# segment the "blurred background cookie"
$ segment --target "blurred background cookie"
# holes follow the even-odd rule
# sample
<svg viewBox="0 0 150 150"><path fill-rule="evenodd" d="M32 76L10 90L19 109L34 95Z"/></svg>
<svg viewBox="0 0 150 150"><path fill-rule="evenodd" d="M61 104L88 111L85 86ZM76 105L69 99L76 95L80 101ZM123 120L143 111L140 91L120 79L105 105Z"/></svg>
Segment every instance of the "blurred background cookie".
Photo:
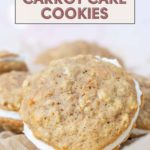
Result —
<svg viewBox="0 0 150 150"><path fill-rule="evenodd" d="M51 62L49 61L60 59L66 57L71 57L83 54L84 55L88 55L88 54L96 56L96 55L100 55L101 57L114 58L116 58L123 66L123 62L119 57L112 53L107 49L98 45L99 44L93 43L92 43L84 41L76 41L72 42L69 42L62 44L57 47L49 49L40 54L38 58L37 56L36 63L39 64L47 65Z"/></svg>
<svg viewBox="0 0 150 150"><path fill-rule="evenodd" d="M22 121L18 113L18 111L19 111L22 99L22 84L28 75L28 73L26 72L17 71L13 71L11 72L10 72L0 75L0 127L5 129L15 131L13 132L18 132L22 131Z"/></svg>
<svg viewBox="0 0 150 150"><path fill-rule="evenodd" d="M7 72L9 72L13 70L20 71L27 71L27 67L23 60L16 54L5 51L0 51L0 74Z"/></svg>
<svg viewBox="0 0 150 150"><path fill-rule="evenodd" d="M134 75L136 79L137 79L140 84L143 94L144 98L144 104L141 110L140 109L140 113L137 121L136 126L137 129L134 129L133 133L136 135L140 135L148 133L150 133L150 78L137 75Z"/></svg>
<svg viewBox="0 0 150 150"><path fill-rule="evenodd" d="M117 147L127 139L133 126L135 123L138 116L141 102L141 92L138 83L132 79L132 77L122 69L118 63L114 60L87 55L85 56L79 56L71 58L67 58L51 62L48 68L40 73L32 76L25 81L23 86L24 98L20 111L24 122L24 133L39 149L43 150L47 149L68 150L96 150L109 149L111 150Z"/></svg>

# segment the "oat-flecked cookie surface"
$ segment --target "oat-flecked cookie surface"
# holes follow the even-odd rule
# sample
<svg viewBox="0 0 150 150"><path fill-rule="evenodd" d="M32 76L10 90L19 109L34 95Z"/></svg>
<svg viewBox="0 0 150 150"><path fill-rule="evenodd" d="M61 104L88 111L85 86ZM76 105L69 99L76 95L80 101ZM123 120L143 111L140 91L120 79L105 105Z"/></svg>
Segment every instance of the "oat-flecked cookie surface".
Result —
<svg viewBox="0 0 150 150"><path fill-rule="evenodd" d="M71 57L79 55L95 55L100 55L102 57L113 58L117 58L122 65L123 65L123 63L121 59L115 55L105 48L101 47L97 44L96 43L92 43L84 41L77 41L73 42L70 42L62 44L55 48L49 49L44 52L36 59L36 63L41 64L47 65L51 62L50 61L59 59L67 57Z"/></svg>
<svg viewBox="0 0 150 150"><path fill-rule="evenodd" d="M69 58L51 62L47 70L28 78L24 83L24 100L22 104L20 113L24 121L30 128L35 136L58 150L101 150L108 145L116 141L116 140L129 126L138 108L137 99L137 95L134 82L130 76L120 68L110 63L101 61L93 56L77 56L79 57Z"/></svg>
<svg viewBox="0 0 150 150"><path fill-rule="evenodd" d="M20 58L17 54L12 53L5 51L1 51L0 54L0 74L12 71L12 70L21 71L27 71L27 67L26 65Z"/></svg>
<svg viewBox="0 0 150 150"><path fill-rule="evenodd" d="M11 111L17 111L19 110L22 99L22 84L25 79L26 79L29 74L27 72L13 71L11 72L0 75L0 109L3 109Z"/></svg>
<svg viewBox="0 0 150 150"><path fill-rule="evenodd" d="M141 110L140 109L140 113L137 121L137 128L146 130L150 130L150 78L143 77L141 76L137 76L136 74L135 78L139 81L144 97L144 104Z"/></svg>

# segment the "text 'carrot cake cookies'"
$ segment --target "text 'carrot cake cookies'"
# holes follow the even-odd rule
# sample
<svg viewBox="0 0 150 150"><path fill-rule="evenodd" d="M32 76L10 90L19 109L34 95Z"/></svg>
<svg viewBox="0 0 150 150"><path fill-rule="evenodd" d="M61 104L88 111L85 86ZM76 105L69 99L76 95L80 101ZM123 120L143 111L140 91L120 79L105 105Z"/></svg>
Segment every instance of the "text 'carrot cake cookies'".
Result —
<svg viewBox="0 0 150 150"><path fill-rule="evenodd" d="M16 54L5 51L0 51L0 74L12 71L12 70L21 71L27 71L27 67L26 65L20 57L21 56L19 56Z"/></svg>
<svg viewBox="0 0 150 150"><path fill-rule="evenodd" d="M144 97L144 104L141 110L140 111L139 117L138 117L136 125L136 129L133 130L133 134L138 135L140 135L150 133L150 78L140 76L136 75L135 76L135 77L140 84Z"/></svg>
<svg viewBox="0 0 150 150"><path fill-rule="evenodd" d="M55 60L67 57L71 57L79 55L95 55L93 56L98 55L102 57L113 58L117 58L122 65L124 65L123 64L122 60L105 48L101 47L97 44L96 43L92 43L84 41L76 41L74 42L70 42L59 45L58 47L49 49L45 51L36 59L36 63L40 64L47 65L53 60Z"/></svg>
<svg viewBox="0 0 150 150"><path fill-rule="evenodd" d="M14 71L0 75L0 127L5 129L14 131L15 132L20 132L22 129L22 121L18 113L18 111L19 111L22 99L22 87L21 87L23 82L26 78L28 75L28 73L26 72L21 72Z"/></svg>
<svg viewBox="0 0 150 150"><path fill-rule="evenodd" d="M50 150L54 149L59 150L111 150L117 147L127 139L139 113L141 94L142 96L138 83L120 67L117 61L90 55L85 56L80 56L59 60L51 62L47 70L30 77L25 81L23 86L24 98L20 109L21 115L25 124L24 127L24 133L40 150Z"/></svg>

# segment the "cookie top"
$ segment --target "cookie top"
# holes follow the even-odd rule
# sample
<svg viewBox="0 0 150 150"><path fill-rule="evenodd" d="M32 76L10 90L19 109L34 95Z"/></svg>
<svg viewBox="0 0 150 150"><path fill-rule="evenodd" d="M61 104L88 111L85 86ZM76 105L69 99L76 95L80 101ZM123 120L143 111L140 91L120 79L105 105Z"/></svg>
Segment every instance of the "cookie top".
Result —
<svg viewBox="0 0 150 150"><path fill-rule="evenodd" d="M21 71L27 71L27 67L25 63L19 56L19 55L5 51L0 51L0 74L12 71L12 70Z"/></svg>
<svg viewBox="0 0 150 150"><path fill-rule="evenodd" d="M29 127L33 133L35 137L59 150L99 150L104 148L108 149L112 149L128 137L129 133L124 134L126 130L130 133L133 124L137 116L138 107L137 94L134 81L133 81L131 76L127 74L124 70L105 60L102 61L99 57L95 57L90 55L80 56L71 58L67 58L51 62L47 70L30 77L25 81L23 86L24 90L24 100L21 107L21 114L24 121ZM113 144L117 139L117 145ZM122 140L118 139L121 135ZM105 148L109 145L109 148Z"/></svg>
<svg viewBox="0 0 150 150"><path fill-rule="evenodd" d="M62 44L55 48L49 49L41 54L36 60L36 63L41 64L47 65L51 62L50 61L59 59L67 57L71 57L79 55L95 55L100 55L102 57L113 58L117 58L122 65L124 65L123 64L122 60L112 53L105 48L101 47L95 43L91 43L84 41L76 41L74 42L70 42Z"/></svg>
<svg viewBox="0 0 150 150"><path fill-rule="evenodd" d="M144 104L141 110L140 109L140 113L137 121L137 128L141 129L150 130L150 78L148 78L136 75L135 78L139 81L144 97Z"/></svg>
<svg viewBox="0 0 150 150"><path fill-rule="evenodd" d="M17 111L19 110L22 99L22 87L21 87L23 82L26 78L28 75L28 73L27 72L13 71L11 72L0 75L0 109L2 109L12 111Z"/></svg>

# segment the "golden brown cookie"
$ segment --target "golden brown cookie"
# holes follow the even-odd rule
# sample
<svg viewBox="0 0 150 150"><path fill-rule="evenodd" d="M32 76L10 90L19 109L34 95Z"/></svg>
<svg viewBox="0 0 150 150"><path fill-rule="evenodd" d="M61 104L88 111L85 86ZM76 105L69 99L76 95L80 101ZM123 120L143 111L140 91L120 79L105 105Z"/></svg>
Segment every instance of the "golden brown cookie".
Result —
<svg viewBox="0 0 150 150"><path fill-rule="evenodd" d="M82 55L71 58L67 58L51 62L48 68L40 73L30 77L24 82L23 87L24 99L20 111L22 118L25 123L24 128L24 133L39 149L44 150L52 149L63 150L111 150L117 147L128 138L131 130L138 116L140 105L141 92L137 82L127 73L122 69L116 61L89 55Z"/></svg>
<svg viewBox="0 0 150 150"><path fill-rule="evenodd" d="M21 119L18 113L22 100L22 84L28 75L28 73L27 72L13 71L11 72L0 75L0 127L16 132L18 132L22 131L22 126L23 124Z"/></svg>
<svg viewBox="0 0 150 150"><path fill-rule="evenodd" d="M62 44L57 47L49 49L44 52L36 59L36 63L40 64L47 65L51 62L50 61L59 59L67 57L71 57L79 55L96 55L100 55L101 57L114 58L116 58L123 66L123 63L121 59L115 55L105 48L101 47L95 43L91 43L83 41L77 41L73 42L70 42Z"/></svg>
<svg viewBox="0 0 150 150"><path fill-rule="evenodd" d="M137 128L136 130L135 128L133 133L137 135L146 134L146 133L150 133L150 79L146 77L143 77L138 75L134 75L136 79L140 84L144 97L144 104L141 110L140 109L140 113L138 119L136 123L136 128Z"/></svg>
<svg viewBox="0 0 150 150"><path fill-rule="evenodd" d="M0 74L7 72L9 72L13 70L20 71L27 71L27 67L23 60L16 54L5 51L0 51Z"/></svg>
<svg viewBox="0 0 150 150"><path fill-rule="evenodd" d="M12 119L8 118L4 118L0 116L0 126L5 130L11 130L13 132L18 133L22 132L23 126L23 122L20 120Z"/></svg>

